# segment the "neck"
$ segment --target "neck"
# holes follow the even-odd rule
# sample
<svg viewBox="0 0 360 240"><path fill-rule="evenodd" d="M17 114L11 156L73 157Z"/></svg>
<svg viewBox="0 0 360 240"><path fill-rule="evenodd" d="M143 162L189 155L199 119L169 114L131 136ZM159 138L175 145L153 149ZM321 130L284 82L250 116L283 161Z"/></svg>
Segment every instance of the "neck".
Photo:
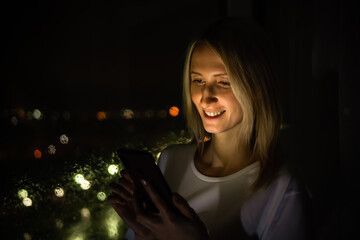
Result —
<svg viewBox="0 0 360 240"><path fill-rule="evenodd" d="M231 174L240 170L251 164L252 160L250 156L250 153L246 144L242 144L239 136L233 132L225 132L218 134L213 134L211 139L205 149L204 155L200 160L199 167L202 168L203 172L208 175L219 176L225 176Z"/></svg>

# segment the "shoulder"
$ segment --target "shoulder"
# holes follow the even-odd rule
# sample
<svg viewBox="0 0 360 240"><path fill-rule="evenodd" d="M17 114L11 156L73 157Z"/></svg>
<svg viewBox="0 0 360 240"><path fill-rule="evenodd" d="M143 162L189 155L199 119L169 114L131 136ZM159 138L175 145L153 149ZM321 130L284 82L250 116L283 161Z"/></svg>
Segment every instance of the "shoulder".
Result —
<svg viewBox="0 0 360 240"><path fill-rule="evenodd" d="M167 165L172 164L172 165L177 162L179 162L178 159L190 159L196 151L197 145L192 143L190 144L177 144L171 145L167 147L162 151L158 160L158 164L161 169L163 170L165 169Z"/></svg>
<svg viewBox="0 0 360 240"><path fill-rule="evenodd" d="M268 186L255 192L244 205L241 212L241 216L244 227L248 233L257 234L262 239L273 239L269 236L275 237L274 239L292 239L293 234L299 234L297 235L301 240L304 233L305 220L304 211L304 207L306 204L304 201L304 196L308 194L300 182L288 171L283 170L279 174Z"/></svg>

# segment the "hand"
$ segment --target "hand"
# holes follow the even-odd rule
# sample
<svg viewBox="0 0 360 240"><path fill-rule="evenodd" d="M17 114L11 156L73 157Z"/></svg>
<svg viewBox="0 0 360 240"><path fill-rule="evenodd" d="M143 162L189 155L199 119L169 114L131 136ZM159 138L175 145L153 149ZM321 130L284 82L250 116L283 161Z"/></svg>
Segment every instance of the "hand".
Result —
<svg viewBox="0 0 360 240"><path fill-rule="evenodd" d="M205 226L196 213L188 204L186 200L176 193L173 194L173 200L175 207L177 207L180 213L178 213L171 209L157 193L155 189L146 181L142 179L142 183L155 205L159 210L159 214L154 214L147 211L144 208L139 202L136 195L134 195L133 207L136 213L136 220L144 227L151 230L156 239L162 240L163 239L181 240L185 239L189 240L193 239L200 240L208 240L209 237Z"/></svg>
<svg viewBox="0 0 360 240"><path fill-rule="evenodd" d="M134 205L133 200L136 195L136 191L134 183L130 176L126 170L121 170L121 177L118 183L114 183L110 184L110 189L113 193L113 195L109 196L108 200L110 204L122 219L135 233L136 239L142 239L146 240L155 239L151 231L144 226L140 223L136 221L136 213L134 210Z"/></svg>

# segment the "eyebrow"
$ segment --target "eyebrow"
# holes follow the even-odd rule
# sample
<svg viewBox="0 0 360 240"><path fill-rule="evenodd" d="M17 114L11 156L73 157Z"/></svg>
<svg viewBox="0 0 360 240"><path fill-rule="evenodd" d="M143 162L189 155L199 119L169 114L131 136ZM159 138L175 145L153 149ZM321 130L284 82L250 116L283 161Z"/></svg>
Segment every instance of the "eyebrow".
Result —
<svg viewBox="0 0 360 240"><path fill-rule="evenodd" d="M223 76L227 76L227 73L221 73L213 75L216 77ZM196 74L202 76L202 74L197 72L192 71L191 74Z"/></svg>

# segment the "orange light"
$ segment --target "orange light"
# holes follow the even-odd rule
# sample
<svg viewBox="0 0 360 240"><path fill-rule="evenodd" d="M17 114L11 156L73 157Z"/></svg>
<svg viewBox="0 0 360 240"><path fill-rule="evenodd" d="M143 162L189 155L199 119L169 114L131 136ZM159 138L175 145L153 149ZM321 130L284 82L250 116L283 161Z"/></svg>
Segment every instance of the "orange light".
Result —
<svg viewBox="0 0 360 240"><path fill-rule="evenodd" d="M23 108L19 108L18 110L18 114L19 118L24 119L25 117L25 112Z"/></svg>
<svg viewBox="0 0 360 240"><path fill-rule="evenodd" d="M211 139L206 136L204 138L204 142L208 141L209 140Z"/></svg>
<svg viewBox="0 0 360 240"><path fill-rule="evenodd" d="M175 107L177 106L172 106L169 110L169 114L174 117L178 116L179 112L179 108Z"/></svg>
<svg viewBox="0 0 360 240"><path fill-rule="evenodd" d="M97 119L98 121L102 121L106 119L106 113L102 111L98 111L100 112L97 112Z"/></svg>
<svg viewBox="0 0 360 240"><path fill-rule="evenodd" d="M35 150L34 151L34 156L36 159L40 159L42 155L41 151L37 149Z"/></svg>

